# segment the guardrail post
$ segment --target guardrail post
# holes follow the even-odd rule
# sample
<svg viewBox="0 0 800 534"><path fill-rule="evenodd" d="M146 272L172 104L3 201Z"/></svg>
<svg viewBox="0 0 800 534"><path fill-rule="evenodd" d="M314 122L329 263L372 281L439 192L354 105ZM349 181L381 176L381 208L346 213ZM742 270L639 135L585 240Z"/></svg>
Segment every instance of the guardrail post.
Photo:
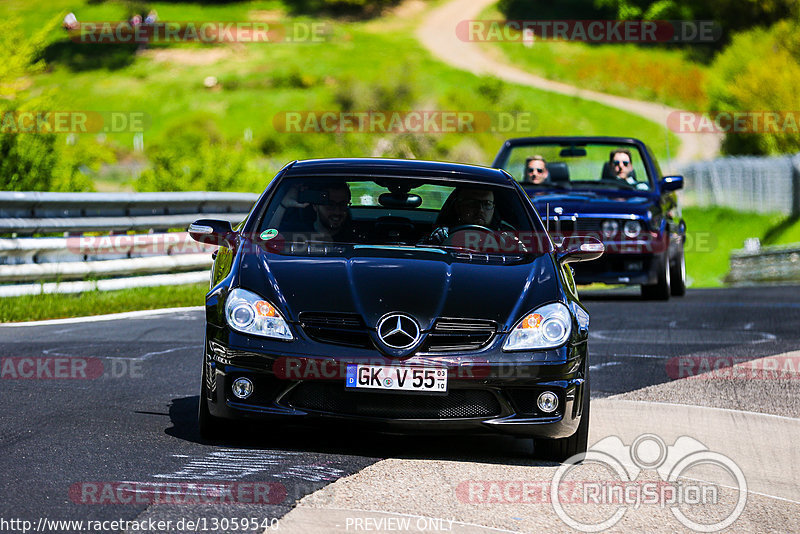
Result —
<svg viewBox="0 0 800 534"><path fill-rule="evenodd" d="M790 157L790 161L792 172L792 196L791 217L796 218L800 217L800 153Z"/></svg>

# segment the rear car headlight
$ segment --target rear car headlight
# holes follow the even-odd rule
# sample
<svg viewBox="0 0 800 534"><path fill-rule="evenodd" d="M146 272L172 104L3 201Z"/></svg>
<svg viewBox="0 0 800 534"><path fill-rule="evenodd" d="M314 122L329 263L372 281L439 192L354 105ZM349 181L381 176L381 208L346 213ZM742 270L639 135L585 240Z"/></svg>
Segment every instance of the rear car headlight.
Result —
<svg viewBox="0 0 800 534"><path fill-rule="evenodd" d="M239 288L230 291L226 301L225 314L228 325L235 330L244 333L285 340L293 340L288 324L274 306L255 293Z"/></svg>
<svg viewBox="0 0 800 534"><path fill-rule="evenodd" d="M552 303L538 308L524 317L515 326L509 334L502 348L509 351L518 350L543 349L554 348L564 344L571 334L572 318L568 308L563 303Z"/></svg>
<svg viewBox="0 0 800 534"><path fill-rule="evenodd" d="M630 238L634 238L638 236L641 232L641 225L639 221L631 220L626 221L623 227L623 231L626 237Z"/></svg>
<svg viewBox="0 0 800 534"><path fill-rule="evenodd" d="M605 238L610 238L617 234L619 230L619 225L617 221L613 220L605 220L602 224L602 233Z"/></svg>

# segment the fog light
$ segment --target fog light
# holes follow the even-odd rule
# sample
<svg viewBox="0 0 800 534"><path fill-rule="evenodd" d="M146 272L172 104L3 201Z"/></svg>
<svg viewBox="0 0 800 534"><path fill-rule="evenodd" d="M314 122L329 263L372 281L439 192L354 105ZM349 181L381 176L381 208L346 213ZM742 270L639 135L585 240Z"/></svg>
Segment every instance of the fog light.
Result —
<svg viewBox="0 0 800 534"><path fill-rule="evenodd" d="M546 413L551 413L555 411L558 406L558 399L557 395L549 391L545 391L538 396L537 404L540 410Z"/></svg>
<svg viewBox="0 0 800 534"><path fill-rule="evenodd" d="M241 377L235 380L232 385L232 391L235 396L240 399L245 399L249 397L252 393L254 388L252 381L247 378Z"/></svg>

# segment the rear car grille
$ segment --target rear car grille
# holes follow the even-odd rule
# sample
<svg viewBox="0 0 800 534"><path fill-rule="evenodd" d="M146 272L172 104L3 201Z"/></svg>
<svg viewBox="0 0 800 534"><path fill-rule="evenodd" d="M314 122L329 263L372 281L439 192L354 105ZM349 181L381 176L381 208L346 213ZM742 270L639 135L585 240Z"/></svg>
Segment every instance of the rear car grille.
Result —
<svg viewBox="0 0 800 534"><path fill-rule="evenodd" d="M299 315L300 323L306 334L312 339L319 342L365 348L372 346L366 328L361 317L357 314L326 312L304 312Z"/></svg>
<svg viewBox="0 0 800 534"><path fill-rule="evenodd" d="M502 409L494 394L487 390L467 389L453 389L445 395L423 395L350 391L345 391L344 386L341 382L331 383L318 383L305 382L300 384L290 392L284 402L294 408L344 415L381 418L404 419L442 419L484 417L498 415Z"/></svg>
<svg viewBox="0 0 800 534"><path fill-rule="evenodd" d="M433 329L428 336L422 351L433 352L439 352L465 350L477 350L490 342L496 331L496 324L492 321L468 319L450 319L440 318L434 324Z"/></svg>
<svg viewBox="0 0 800 534"><path fill-rule="evenodd" d="M579 234L589 233L598 238L602 237L602 223L604 219L590 218L578 218L574 221L570 218L551 217L549 224L550 233L557 233L565 235L570 235L574 233L581 233Z"/></svg>

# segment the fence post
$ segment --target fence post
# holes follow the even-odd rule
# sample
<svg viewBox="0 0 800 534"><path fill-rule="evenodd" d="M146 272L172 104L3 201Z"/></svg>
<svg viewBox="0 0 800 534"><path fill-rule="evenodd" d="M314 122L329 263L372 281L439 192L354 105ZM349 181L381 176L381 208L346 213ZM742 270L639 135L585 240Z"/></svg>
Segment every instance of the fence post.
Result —
<svg viewBox="0 0 800 534"><path fill-rule="evenodd" d="M794 156L790 156L789 160L791 165L792 179L792 194L791 217L796 218L800 217L800 154L795 154Z"/></svg>

